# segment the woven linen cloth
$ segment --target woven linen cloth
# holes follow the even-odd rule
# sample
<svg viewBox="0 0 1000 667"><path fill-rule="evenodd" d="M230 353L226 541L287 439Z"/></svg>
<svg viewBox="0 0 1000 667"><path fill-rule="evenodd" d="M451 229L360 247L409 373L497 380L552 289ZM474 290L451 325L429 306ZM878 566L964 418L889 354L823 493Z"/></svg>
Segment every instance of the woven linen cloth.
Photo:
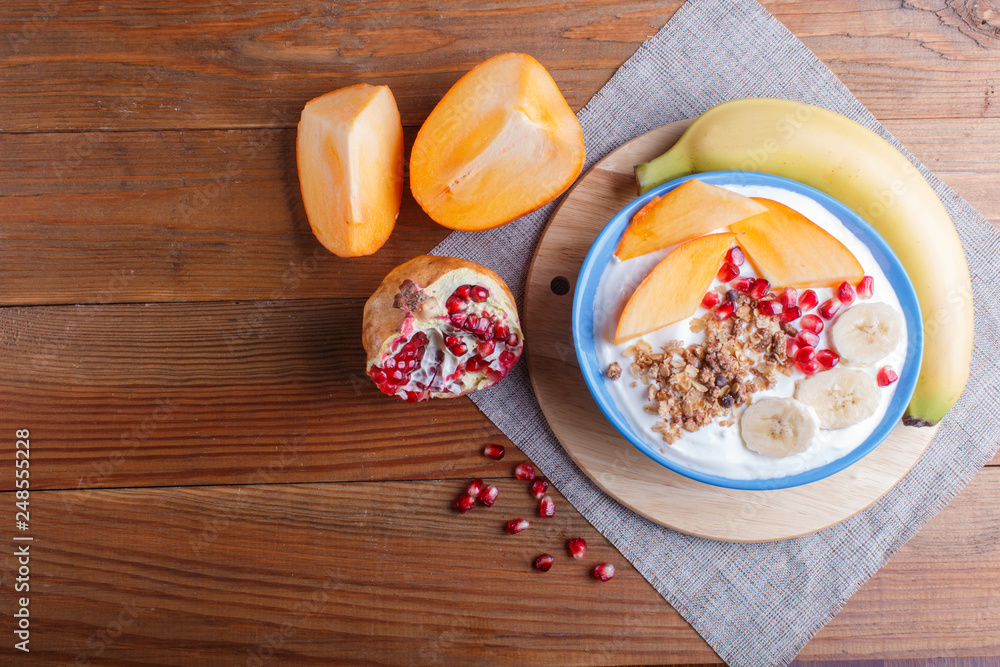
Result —
<svg viewBox="0 0 1000 667"><path fill-rule="evenodd" d="M1000 413L991 388L1000 374L1000 308L991 288L1000 283L1000 235L980 214L908 154L816 56L754 0L692 0L679 9L669 23L635 53L579 113L587 148L587 168L623 143L657 126L696 115L723 101L748 97L782 97L822 106L852 118L896 145L915 163L943 201L961 235L973 279L976 326L973 364L966 390L915 467L896 487L870 508L840 524L808 536L772 543L736 544L687 536L645 520L604 494L572 462L550 430L536 400L523 362L497 387L471 395L478 407L538 465L559 490L643 575L729 665L786 665L862 584L961 490L995 453L1000 443ZM527 269L554 203L504 226L483 232L451 234L432 252L472 259L495 269L522 299Z"/></svg>

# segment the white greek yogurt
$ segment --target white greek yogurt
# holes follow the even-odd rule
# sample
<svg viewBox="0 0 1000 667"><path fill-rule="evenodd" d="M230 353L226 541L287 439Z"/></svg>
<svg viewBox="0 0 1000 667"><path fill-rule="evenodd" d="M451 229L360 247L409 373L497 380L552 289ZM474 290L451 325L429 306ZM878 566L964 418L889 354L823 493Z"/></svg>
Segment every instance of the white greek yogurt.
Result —
<svg viewBox="0 0 1000 667"><path fill-rule="evenodd" d="M701 306L693 316L621 345L613 344L616 326L627 301L643 279L675 246L622 262L614 256L605 269L597 289L594 307L594 336L596 352L603 371L613 362L619 362L624 371L619 380L604 380L618 408L636 433L668 459L699 472L736 480L769 479L799 474L828 464L844 456L862 443L882 420L899 382L881 389L881 403L874 415L855 425L838 430L819 430L810 447L803 452L782 458L762 456L746 448L740 435L738 422L727 428L714 423L693 433L686 433L671 445L663 442L659 434L650 430L660 419L643 411L648 387L632 379L627 369L630 361L622 352L639 340L647 340L656 351L671 340L680 340L684 346L704 341L704 333L692 333L690 320L707 312ZM868 302L883 302L903 313L896 293L866 245L845 227L831 211L809 197L783 189L767 186L721 185L726 189L748 196L769 198L793 208L837 238L855 255L867 275L874 276L874 295ZM790 397L794 395L796 383L806 378L800 371L794 369L791 377L780 376L774 389L755 392L754 401L769 396ZM889 366L898 372L906 358L907 336L905 332L895 350L875 367L855 369L874 375L883 366ZM824 322L825 326L816 349L831 348L828 337L831 322ZM821 304L834 295L831 288L813 288ZM756 276L748 260L741 267L741 277ZM798 319L792 325L800 328ZM722 283L715 281L711 289Z"/></svg>

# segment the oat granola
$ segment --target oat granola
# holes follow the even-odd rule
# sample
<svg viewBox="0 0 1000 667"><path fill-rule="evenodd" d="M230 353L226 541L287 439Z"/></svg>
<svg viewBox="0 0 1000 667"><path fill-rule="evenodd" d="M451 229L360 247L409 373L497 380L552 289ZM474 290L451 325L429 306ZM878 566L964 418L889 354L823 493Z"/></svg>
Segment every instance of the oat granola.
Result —
<svg viewBox="0 0 1000 667"><path fill-rule="evenodd" d="M724 426L731 426L736 422L735 410L750 403L755 392L775 387L778 373L791 375L791 362L786 356L787 338L795 336L795 329L773 317L760 313L757 300L731 290L725 295L736 306L733 316L721 322L712 311L690 321L691 330L696 333L704 332L704 341L684 347L675 339L656 352L644 339L625 349L624 356L633 360L628 366L629 375L647 386L645 412L662 418L652 427L667 444L672 444L686 432L693 432L717 420ZM615 361L608 367L608 377L615 380L622 375L621 366Z"/></svg>

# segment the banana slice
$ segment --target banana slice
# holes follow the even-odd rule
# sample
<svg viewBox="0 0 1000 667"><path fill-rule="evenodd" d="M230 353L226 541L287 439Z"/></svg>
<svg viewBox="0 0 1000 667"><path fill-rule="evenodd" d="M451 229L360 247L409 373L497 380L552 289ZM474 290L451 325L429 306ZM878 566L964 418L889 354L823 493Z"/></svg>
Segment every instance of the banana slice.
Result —
<svg viewBox="0 0 1000 667"><path fill-rule="evenodd" d="M761 455L772 457L783 457L804 451L809 447L817 430L816 419L810 410L800 402L790 398L763 398L753 403L745 409L740 419L741 434L747 448Z"/></svg>
<svg viewBox="0 0 1000 667"><path fill-rule="evenodd" d="M837 367L828 371L821 372L799 383L794 397L799 401L814 408L819 418L820 427L824 429L838 429L853 425L873 415L877 410L881 395L875 379L869 373Z"/></svg>
<svg viewBox="0 0 1000 667"><path fill-rule="evenodd" d="M830 332L831 342L845 364L853 366L870 366L884 358L896 348L902 336L904 326L902 316L892 307L883 303L865 303L856 305L846 310L834 323Z"/></svg>

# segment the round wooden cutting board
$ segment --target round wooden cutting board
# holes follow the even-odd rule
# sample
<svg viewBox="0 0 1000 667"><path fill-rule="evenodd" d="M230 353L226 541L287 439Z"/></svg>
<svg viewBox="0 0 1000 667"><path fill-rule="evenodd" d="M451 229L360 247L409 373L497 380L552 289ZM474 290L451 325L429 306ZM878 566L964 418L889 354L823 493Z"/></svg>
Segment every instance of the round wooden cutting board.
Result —
<svg viewBox="0 0 1000 667"><path fill-rule="evenodd" d="M632 167L662 153L674 143L691 121L680 121L653 130L621 146L593 167L570 191L552 217L540 241L527 277L524 313L526 336L531 342L528 360L532 383L542 409L560 443L578 466L606 493L639 514L659 524L695 536L729 541L756 542L786 539L814 532L845 520L871 504L893 487L916 462L934 434L934 429L898 426L883 443L859 462L824 480L790 489L759 491L725 489L691 480L655 463L624 439L605 418L588 391L578 366L571 335L571 316L576 276L594 239L610 218L637 195Z"/></svg>

